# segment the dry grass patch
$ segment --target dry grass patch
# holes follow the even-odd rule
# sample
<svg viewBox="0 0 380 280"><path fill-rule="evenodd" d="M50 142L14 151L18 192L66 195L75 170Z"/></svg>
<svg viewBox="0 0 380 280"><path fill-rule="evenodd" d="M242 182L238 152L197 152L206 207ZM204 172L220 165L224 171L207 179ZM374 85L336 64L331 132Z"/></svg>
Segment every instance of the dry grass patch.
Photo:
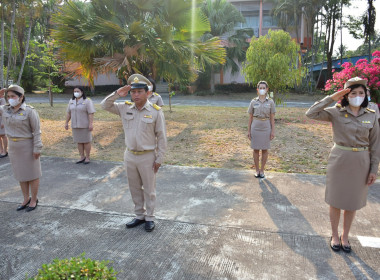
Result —
<svg viewBox="0 0 380 280"><path fill-rule="evenodd" d="M253 163L252 152L247 135L248 115L245 108L200 107L180 106L175 106L171 114L168 107L163 108L165 114L168 140L168 151L165 158L165 164L245 169L251 168ZM288 108L278 107L276 117L276 136L272 143L267 169L274 171L315 173L324 174L329 151L332 145L331 125L327 123L306 119L304 108ZM72 142L71 130L65 131L64 126L66 104L56 104L53 108L46 104L34 104L41 117L42 139L44 144L43 155L73 158L78 159L76 144ZM92 151L92 160L122 161L125 148L124 134L119 116L101 110L100 106L96 104Z"/></svg>

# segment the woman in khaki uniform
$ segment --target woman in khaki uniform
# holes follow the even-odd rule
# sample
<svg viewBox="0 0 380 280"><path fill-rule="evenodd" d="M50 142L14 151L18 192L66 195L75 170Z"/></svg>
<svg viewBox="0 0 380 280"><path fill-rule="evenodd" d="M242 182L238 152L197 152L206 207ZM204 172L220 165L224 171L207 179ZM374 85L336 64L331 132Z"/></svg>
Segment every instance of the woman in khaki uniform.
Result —
<svg viewBox="0 0 380 280"><path fill-rule="evenodd" d="M7 97L9 104L0 106L0 113L2 116L5 132L9 140L9 155L12 168L15 179L20 182L21 189L24 197L24 201L16 210L19 211L24 209L28 212L32 211L37 207L38 201L37 197L39 185L39 179L41 176L41 170L40 155L42 147L40 125L39 116L35 109L25 104L24 89L16 85L11 85L7 90ZM4 92L5 88L0 91Z"/></svg>
<svg viewBox="0 0 380 280"><path fill-rule="evenodd" d="M148 99L150 103L155 104L161 107L164 106L164 103L161 96L157 93L155 92L156 90L156 85L154 79L150 78L146 78L151 82L152 85L149 85L148 88Z"/></svg>
<svg viewBox="0 0 380 280"><path fill-rule="evenodd" d="M360 209L366 205L368 186L372 185L375 181L379 164L379 146L380 142L379 133L379 124L374 110L367 108L368 100L366 93L366 85L367 81L358 77L347 80L343 90L337 92L315 103L306 113L309 118L331 122L332 124L334 145L330 153L327 167L325 200L330 206L330 219L332 231L330 246L334 251L344 250L346 252L351 252L351 247L348 238L349 233L356 211ZM341 209L344 209L343 231L340 237L338 231ZM334 102L341 100L341 104L332 107L328 107Z"/></svg>
<svg viewBox="0 0 380 280"><path fill-rule="evenodd" d="M268 84L264 81L260 81L257 86L258 97L254 98L249 105L248 112L250 116L248 128L248 137L251 141L251 147L253 150L253 155L256 171L255 178L265 178L264 170L268 157L268 149L270 149L270 142L274 137L275 129L274 125L275 105L272 99L268 98ZM262 151L261 162L261 168L259 168L260 158L260 150Z"/></svg>
<svg viewBox="0 0 380 280"><path fill-rule="evenodd" d="M76 162L77 164L81 163L88 164L90 163L90 156L92 136L93 125L93 121L95 110L93 103L91 99L87 98L82 88L76 87L74 90L72 99L70 100L67 108L66 117L65 129L68 130L68 124L71 119L71 123L73 138L74 142L77 143L80 156L80 160Z"/></svg>
<svg viewBox="0 0 380 280"><path fill-rule="evenodd" d="M8 142L5 133L4 125L2 123L2 119L0 116L0 158L3 158L8 156ZM7 104L6 103L4 96L4 92L1 92L0 90L0 106L3 105Z"/></svg>

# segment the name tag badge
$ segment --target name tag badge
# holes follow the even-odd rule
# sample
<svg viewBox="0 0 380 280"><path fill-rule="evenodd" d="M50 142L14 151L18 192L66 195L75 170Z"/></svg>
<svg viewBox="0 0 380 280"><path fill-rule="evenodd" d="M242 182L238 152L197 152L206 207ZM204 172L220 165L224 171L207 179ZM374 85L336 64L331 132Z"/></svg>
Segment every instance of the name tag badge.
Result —
<svg viewBox="0 0 380 280"><path fill-rule="evenodd" d="M152 119L152 115L144 115L144 118L148 118Z"/></svg>
<svg viewBox="0 0 380 280"><path fill-rule="evenodd" d="M129 112L125 113L128 115L133 115L133 113Z"/></svg>
<svg viewBox="0 0 380 280"><path fill-rule="evenodd" d="M266 104L264 105L266 108L270 108L272 106L270 104Z"/></svg>
<svg viewBox="0 0 380 280"><path fill-rule="evenodd" d="M260 104L256 103L254 105L253 103L253 108L257 108L260 107Z"/></svg>

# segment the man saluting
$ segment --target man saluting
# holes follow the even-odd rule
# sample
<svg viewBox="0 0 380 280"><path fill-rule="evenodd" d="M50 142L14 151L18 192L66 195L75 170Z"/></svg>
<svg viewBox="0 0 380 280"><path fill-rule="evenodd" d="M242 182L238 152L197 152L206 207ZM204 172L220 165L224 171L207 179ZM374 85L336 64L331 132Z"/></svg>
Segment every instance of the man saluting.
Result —
<svg viewBox="0 0 380 280"><path fill-rule="evenodd" d="M121 117L125 136L126 149L124 155L124 164L127 172L127 176L132 199L135 205L135 211L136 217L130 222L126 224L126 228L132 228L145 223L145 231L150 232L155 228L154 219L154 213L156 198L156 174L162 163L167 144L165 122L164 114L159 106L151 104L148 100L148 86L152 84L147 78L139 74L133 74L128 80L126 86L120 88L105 98L101 103L102 108ZM129 91L134 102L125 101L124 103L115 103L117 98L127 96Z"/></svg>

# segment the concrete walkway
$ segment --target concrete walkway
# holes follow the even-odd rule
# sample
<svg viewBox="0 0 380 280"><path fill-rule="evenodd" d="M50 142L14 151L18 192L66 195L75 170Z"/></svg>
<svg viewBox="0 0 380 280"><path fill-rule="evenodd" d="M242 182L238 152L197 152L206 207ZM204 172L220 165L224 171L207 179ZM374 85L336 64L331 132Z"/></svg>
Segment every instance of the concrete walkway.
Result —
<svg viewBox="0 0 380 280"><path fill-rule="evenodd" d="M15 210L21 199L21 192L17 182L13 179L8 157L0 160L0 279L25 279L25 275L34 276L43 263L49 263L55 258L69 258L86 252L86 257L101 260L110 260L118 275L118 279L265 279L380 279L380 244L376 244L377 238L368 244L364 243L370 237L380 238L380 183L371 187L367 206L358 212L352 229L351 242L354 251L350 254L332 252L328 245L330 232L329 225L328 208L324 201L324 176L295 174L267 173L267 179L257 180L250 171L172 166L162 166L157 177L157 218L156 229L151 233L145 233L143 226L132 229L125 229L125 223L133 217L133 207L122 162L93 162L89 165L76 165L69 159L42 157L43 174L39 195L39 206L35 211L28 213Z"/></svg>

